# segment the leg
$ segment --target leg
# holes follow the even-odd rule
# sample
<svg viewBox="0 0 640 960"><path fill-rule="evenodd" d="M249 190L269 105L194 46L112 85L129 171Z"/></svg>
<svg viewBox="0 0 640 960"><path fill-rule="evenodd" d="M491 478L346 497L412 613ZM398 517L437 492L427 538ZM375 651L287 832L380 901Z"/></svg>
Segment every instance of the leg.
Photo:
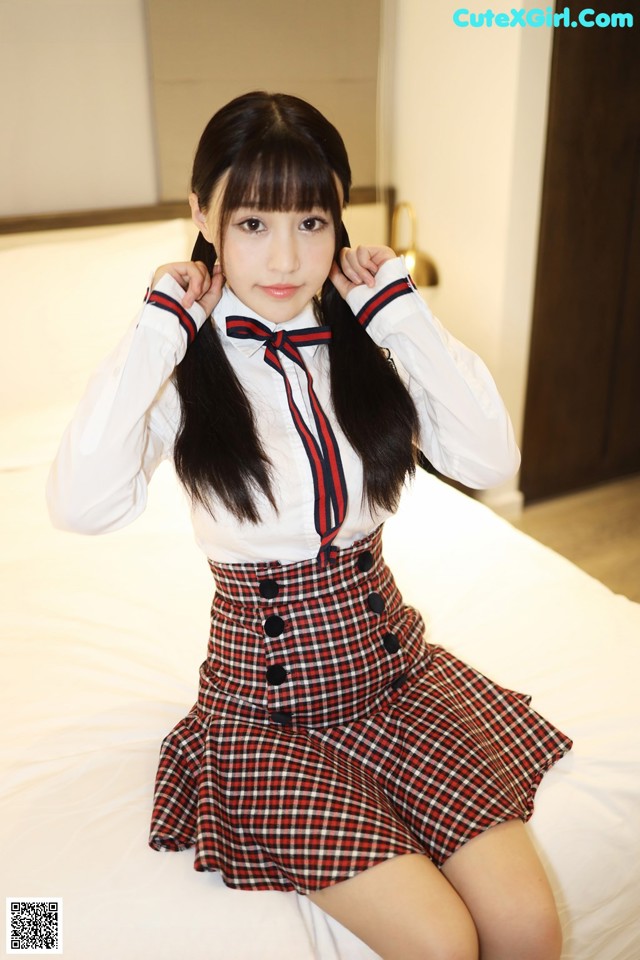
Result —
<svg viewBox="0 0 640 960"><path fill-rule="evenodd" d="M415 853L396 857L372 867L354 877L308 895L312 901L350 930L385 960L478 960L477 936L471 916L457 893L427 857Z"/></svg>
<svg viewBox="0 0 640 960"><path fill-rule="evenodd" d="M461 896L473 917L480 941L480 957L484 960L559 960L562 946L562 935L553 895L546 875L522 821L514 820L499 825L474 838L458 850L443 866L442 871Z"/></svg>

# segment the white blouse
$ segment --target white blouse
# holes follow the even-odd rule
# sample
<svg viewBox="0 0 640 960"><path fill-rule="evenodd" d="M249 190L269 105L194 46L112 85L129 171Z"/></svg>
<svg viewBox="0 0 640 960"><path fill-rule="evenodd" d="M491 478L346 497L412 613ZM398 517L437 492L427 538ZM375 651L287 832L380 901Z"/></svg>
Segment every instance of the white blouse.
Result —
<svg viewBox="0 0 640 960"><path fill-rule="evenodd" d="M180 418L179 397L171 375L187 350L188 334L173 314L147 301L133 327L95 373L63 438L47 482L47 499L52 522L60 528L92 534L113 531L133 521L146 507L148 481L161 460L171 457ZM362 284L348 294L348 304L377 344L388 349L416 404L421 423L421 449L439 472L477 489L505 482L520 466L511 423L494 382L482 360L444 330L409 282L402 258L384 262L371 289ZM269 459L277 510L262 495L257 498L262 523L241 522L217 501L213 506L215 517L199 504L191 506L196 541L210 559L220 562L250 562L276 559L286 563L316 557L321 542L314 526L314 492L309 461L291 417L282 376L264 361L264 345L259 341L232 339L226 333L226 317L236 315L258 319L273 331L275 327L244 306L227 286L212 316L228 358L255 411L260 441ZM328 351L325 344L299 347L320 403L330 421L340 449L348 491L347 514L334 543L342 548L367 535L389 515L384 510L371 511L363 499L362 463L340 429L331 405ZM296 403L313 431L305 373L286 356L281 355ZM276 328L289 331L317 325L311 304L300 315ZM154 288L180 302L184 291L168 274ZM187 312L198 330L207 319L203 310L196 302Z"/></svg>

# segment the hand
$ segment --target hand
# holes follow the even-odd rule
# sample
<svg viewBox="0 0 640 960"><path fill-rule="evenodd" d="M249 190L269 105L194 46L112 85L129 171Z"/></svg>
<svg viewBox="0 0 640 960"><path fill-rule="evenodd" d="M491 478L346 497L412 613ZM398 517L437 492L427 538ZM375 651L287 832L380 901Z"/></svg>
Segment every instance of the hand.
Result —
<svg viewBox="0 0 640 960"><path fill-rule="evenodd" d="M350 291L363 283L370 287L374 286L376 273L383 263L396 257L396 253L390 248L385 246L359 246L355 249L344 247L339 254L339 263L334 261L329 277L342 297L345 298Z"/></svg>
<svg viewBox="0 0 640 960"><path fill-rule="evenodd" d="M190 262L172 263L163 265L155 272L152 283L153 289L163 275L168 274L172 276L185 291L181 304L187 309L197 302L201 305L208 318L220 299L224 278L220 265L216 262L211 275L202 261Z"/></svg>

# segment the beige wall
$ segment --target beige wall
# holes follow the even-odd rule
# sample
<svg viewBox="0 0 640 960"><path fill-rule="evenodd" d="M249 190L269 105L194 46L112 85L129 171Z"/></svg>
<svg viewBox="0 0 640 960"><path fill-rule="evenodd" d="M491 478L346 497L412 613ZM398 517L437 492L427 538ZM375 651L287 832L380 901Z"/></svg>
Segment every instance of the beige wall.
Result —
<svg viewBox="0 0 640 960"><path fill-rule="evenodd" d="M434 4L418 0L387 0L387 14L395 18L395 63L392 126L391 178L398 191L398 199L412 201L418 214L420 246L435 258L441 273L440 287L426 292L433 309L453 333L481 354L492 370L512 416L517 435L521 438L528 356L546 118L548 80L552 34L551 29L462 29L454 26L451 15L459 4L441 0ZM518 508L517 480L485 498L495 505Z"/></svg>
<svg viewBox="0 0 640 960"><path fill-rule="evenodd" d="M157 197L142 0L0 0L0 216L154 203Z"/></svg>
<svg viewBox="0 0 640 960"><path fill-rule="evenodd" d="M162 199L182 199L186 194L192 157L198 135L214 110L234 95L255 88L280 89L308 98L329 116L344 135L353 165L355 185L370 186L376 182L376 95L379 34L379 0L270 0L253 0L117 0L0 0L0 216L150 204ZM151 82L156 82L157 117L152 112ZM152 28L157 27L147 50L146 18ZM154 139L157 133L162 152L156 163Z"/></svg>
<svg viewBox="0 0 640 960"><path fill-rule="evenodd" d="M345 139L351 162L354 186L370 186L376 181L376 113L379 36L379 0L268 0L236 0L232 3L212 0L180 0L178 16L176 0L147 0L151 61L159 161L161 200L175 200L186 196L195 145L207 121L217 109L237 95L256 89L294 94L313 103L335 124Z"/></svg>

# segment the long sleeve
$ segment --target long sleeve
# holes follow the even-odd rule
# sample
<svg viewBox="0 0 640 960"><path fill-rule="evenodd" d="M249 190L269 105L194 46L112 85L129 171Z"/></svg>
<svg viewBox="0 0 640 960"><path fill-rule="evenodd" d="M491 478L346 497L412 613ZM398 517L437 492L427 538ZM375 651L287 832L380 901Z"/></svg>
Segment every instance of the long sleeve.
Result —
<svg viewBox="0 0 640 960"><path fill-rule="evenodd" d="M56 527L83 533L102 533L117 529L134 520L146 507L148 482L156 467L171 452L179 410L177 396L170 377L205 318L204 311L197 303L187 312L181 306L183 290L171 276L164 275L148 298L137 320L110 356L105 359L92 378L70 424L65 432L47 481L47 502L52 521Z"/></svg>
<svg viewBox="0 0 640 960"><path fill-rule="evenodd" d="M511 422L491 374L478 356L447 332L432 314L409 280L402 257L384 263L378 272L374 289L360 285L350 292L347 299L359 321L376 343L389 349L414 400L420 417L422 450L439 472L472 488L482 489L498 485L511 477L519 468L520 456L514 437Z"/></svg>

